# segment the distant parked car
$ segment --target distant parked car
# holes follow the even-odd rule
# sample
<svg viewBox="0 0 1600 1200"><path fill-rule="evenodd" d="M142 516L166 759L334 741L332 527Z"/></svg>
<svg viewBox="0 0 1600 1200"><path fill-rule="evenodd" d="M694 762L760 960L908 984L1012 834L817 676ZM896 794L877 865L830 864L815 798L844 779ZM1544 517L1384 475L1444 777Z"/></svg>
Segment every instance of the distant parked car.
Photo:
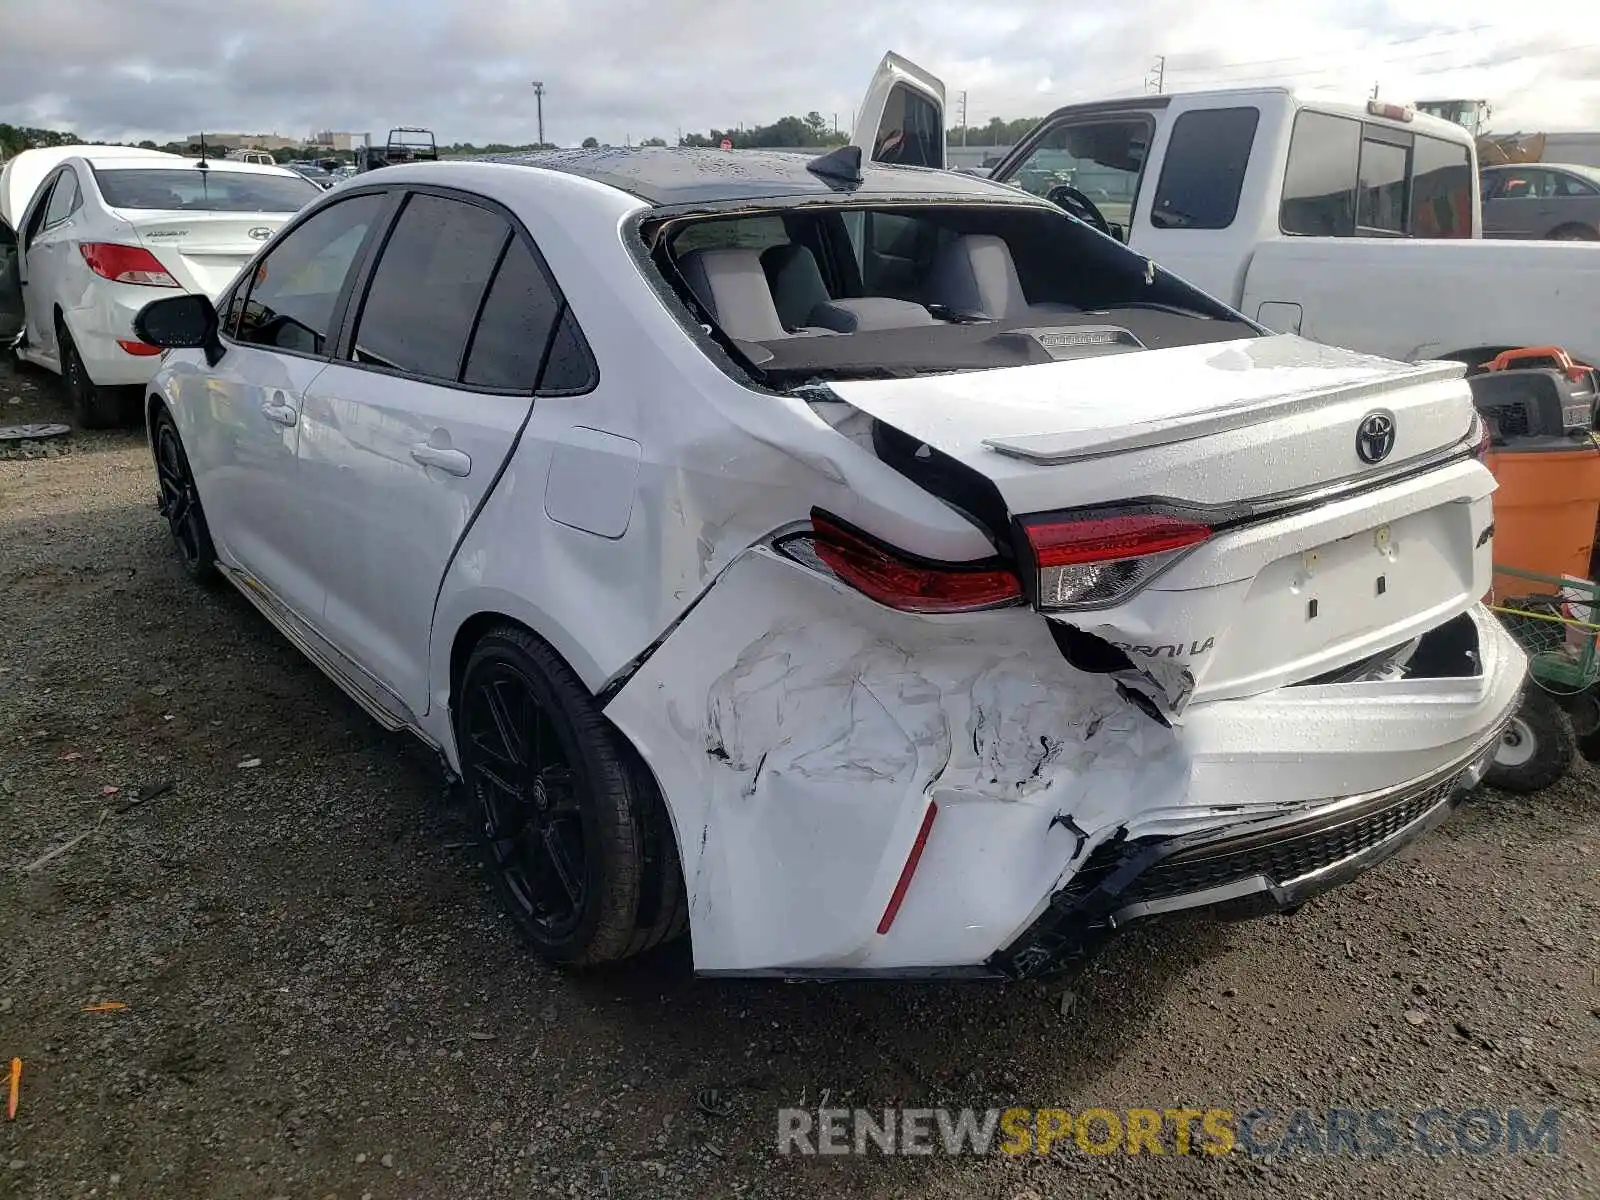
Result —
<svg viewBox="0 0 1600 1200"><path fill-rule="evenodd" d="M209 161L119 147L72 146L26 151L0 171L0 342L10 343L20 331L19 357L61 374L82 424L95 428L119 422L126 401L137 405L137 391L124 396L114 389L146 383L159 363L159 349L141 342L133 331L133 317L149 300L181 290L214 297L293 213L321 193L315 185L287 169L219 159Z"/></svg>
<svg viewBox="0 0 1600 1200"><path fill-rule="evenodd" d="M1538 164L1514 164L1485 168L1480 172L1484 232L1486 237L1600 241L1600 169L1578 164Z"/></svg>

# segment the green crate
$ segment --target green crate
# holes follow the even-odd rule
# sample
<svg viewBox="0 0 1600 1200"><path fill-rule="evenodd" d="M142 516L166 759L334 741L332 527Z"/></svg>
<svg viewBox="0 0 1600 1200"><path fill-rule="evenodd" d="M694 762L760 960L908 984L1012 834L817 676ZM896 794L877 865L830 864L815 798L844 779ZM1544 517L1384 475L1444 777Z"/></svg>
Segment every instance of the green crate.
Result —
<svg viewBox="0 0 1600 1200"><path fill-rule="evenodd" d="M1600 623L1578 619L1569 613L1569 604L1587 605L1589 617L1600 616L1600 585L1496 565L1495 595L1498 601L1490 606L1516 641L1529 656L1531 678L1544 689L1557 694L1582 692L1600 680ZM1517 595L1516 579L1578 594L1577 601L1546 591Z"/></svg>

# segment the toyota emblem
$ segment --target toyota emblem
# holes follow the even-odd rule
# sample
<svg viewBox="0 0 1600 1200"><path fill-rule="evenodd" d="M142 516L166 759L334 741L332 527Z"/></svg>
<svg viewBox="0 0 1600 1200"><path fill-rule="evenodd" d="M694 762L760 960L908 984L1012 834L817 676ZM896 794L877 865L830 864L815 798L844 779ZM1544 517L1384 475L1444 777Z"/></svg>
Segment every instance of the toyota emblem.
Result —
<svg viewBox="0 0 1600 1200"><path fill-rule="evenodd" d="M1359 424L1356 437L1356 448L1358 456L1365 464L1377 464L1387 458L1393 449L1396 435L1394 416L1387 411L1376 411L1366 415Z"/></svg>
<svg viewBox="0 0 1600 1200"><path fill-rule="evenodd" d="M259 241L264 241L269 239L272 235L272 230L267 227L255 227L248 230L248 236L253 239Z"/></svg>

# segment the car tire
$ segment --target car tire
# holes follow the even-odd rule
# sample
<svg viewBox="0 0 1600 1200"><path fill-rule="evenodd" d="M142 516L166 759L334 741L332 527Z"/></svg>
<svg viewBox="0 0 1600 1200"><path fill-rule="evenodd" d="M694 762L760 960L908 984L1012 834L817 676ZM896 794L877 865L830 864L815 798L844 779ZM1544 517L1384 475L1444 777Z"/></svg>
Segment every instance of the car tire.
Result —
<svg viewBox="0 0 1600 1200"><path fill-rule="evenodd" d="M124 423L127 416L125 399L120 393L126 390L100 387L92 381L63 319L58 316L56 322L57 340L61 369L61 379L74 415L84 428L94 430L112 428Z"/></svg>
<svg viewBox="0 0 1600 1200"><path fill-rule="evenodd" d="M463 781L481 826L484 861L521 934L537 954L556 963L585 967L629 957L680 934L687 925L687 904L675 837L652 775L624 736L608 721L570 667L544 642L521 626L506 624L492 629L475 644L461 672L452 710Z"/></svg>
<svg viewBox="0 0 1600 1200"><path fill-rule="evenodd" d="M197 583L210 586L218 579L215 549L190 466L173 418L165 406L157 408L152 427L152 445L158 484L158 510L167 521L180 562L186 574Z"/></svg>
<svg viewBox="0 0 1600 1200"><path fill-rule="evenodd" d="M1525 688L1521 707L1506 731L1484 781L1487 785L1504 791L1525 794L1541 791L1551 786L1566 774L1572 764L1576 749L1574 736L1566 714L1556 700L1535 683L1530 682Z"/></svg>
<svg viewBox="0 0 1600 1200"><path fill-rule="evenodd" d="M1547 236L1548 240L1560 240L1591 241L1600 240L1600 230L1580 224L1574 223L1555 228Z"/></svg>

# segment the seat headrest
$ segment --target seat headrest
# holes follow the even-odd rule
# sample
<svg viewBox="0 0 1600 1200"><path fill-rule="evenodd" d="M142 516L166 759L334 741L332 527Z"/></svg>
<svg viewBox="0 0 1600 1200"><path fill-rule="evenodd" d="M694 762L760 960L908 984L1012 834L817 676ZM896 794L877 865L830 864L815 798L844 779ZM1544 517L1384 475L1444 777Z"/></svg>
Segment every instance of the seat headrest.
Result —
<svg viewBox="0 0 1600 1200"><path fill-rule="evenodd" d="M794 243L785 243L770 247L761 253L760 261L768 282L780 321L785 328L792 331L806 325L809 315L817 305L827 303L831 297L815 257L808 247Z"/></svg>
<svg viewBox="0 0 1600 1200"><path fill-rule="evenodd" d="M973 234L957 237L939 252L928 275L926 293L927 303L942 305L952 310L998 320L1026 312L1028 303L1006 242L999 236Z"/></svg>
<svg viewBox="0 0 1600 1200"><path fill-rule="evenodd" d="M689 286L727 336L738 340L761 341L784 337L786 332L780 321L757 250L744 248L717 248L692 251L678 260L678 266Z"/></svg>

